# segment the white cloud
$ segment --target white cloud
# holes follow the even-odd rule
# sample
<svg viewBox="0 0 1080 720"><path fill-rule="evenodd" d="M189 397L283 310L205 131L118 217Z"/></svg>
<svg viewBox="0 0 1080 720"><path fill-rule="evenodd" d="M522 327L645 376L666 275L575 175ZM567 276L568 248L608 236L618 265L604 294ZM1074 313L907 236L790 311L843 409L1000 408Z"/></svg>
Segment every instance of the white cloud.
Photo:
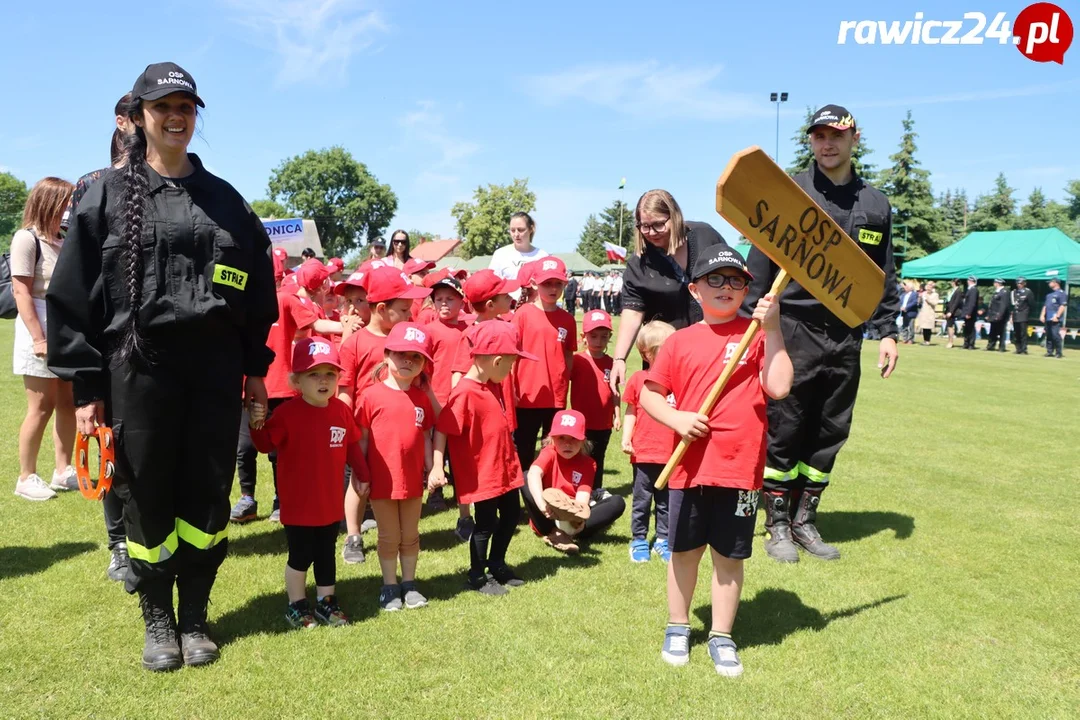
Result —
<svg viewBox="0 0 1080 720"><path fill-rule="evenodd" d="M267 47L277 55L281 65L277 77L277 83L282 86L303 82L320 82L332 77L342 78L353 55L369 48L377 38L388 31L388 27L379 12L368 8L364 0L224 0L225 4L237 11L234 21L252 30L254 43Z"/></svg>
<svg viewBox="0 0 1080 720"><path fill-rule="evenodd" d="M919 105L985 101L1052 94L1080 86L1080 81L1075 80L1057 83L1043 84L1020 87L981 90L899 98L877 101L868 101L853 103L851 107L868 108L907 107Z"/></svg>
<svg viewBox="0 0 1080 720"><path fill-rule="evenodd" d="M711 121L772 115L776 111L773 107L745 93L724 90L715 86L724 69L719 65L691 67L661 66L656 60L636 63L604 63L580 66L549 74L526 77L524 85L526 91L542 104L556 105L569 101L582 101L628 114L649 118L686 118Z"/></svg>
<svg viewBox="0 0 1080 720"><path fill-rule="evenodd" d="M400 123L405 129L409 140L432 146L439 154L436 166L441 167L453 165L476 153L481 147L476 143L452 136L446 129L444 117L434 101L418 101L416 109L402 116Z"/></svg>

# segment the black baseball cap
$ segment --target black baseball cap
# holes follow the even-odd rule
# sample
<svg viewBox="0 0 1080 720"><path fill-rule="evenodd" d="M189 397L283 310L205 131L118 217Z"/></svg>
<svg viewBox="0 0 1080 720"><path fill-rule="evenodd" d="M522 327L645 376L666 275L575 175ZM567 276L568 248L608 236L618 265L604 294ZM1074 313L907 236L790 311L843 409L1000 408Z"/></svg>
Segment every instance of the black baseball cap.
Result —
<svg viewBox="0 0 1080 720"><path fill-rule="evenodd" d="M451 275L440 279L432 285L432 295L436 289L444 287L452 289L462 297L464 297L464 293L462 283L455 277Z"/></svg>
<svg viewBox="0 0 1080 720"><path fill-rule="evenodd" d="M728 267L737 269L752 281L754 277L748 270L745 260L739 253L729 246L724 244L717 244L708 247L696 261L693 267L691 280L696 281L702 277L722 268Z"/></svg>
<svg viewBox="0 0 1080 720"><path fill-rule="evenodd" d="M131 93L132 99L155 100L175 92L181 92L191 95L199 107L206 108L203 100L198 96L195 81L185 70L175 63L167 62L148 65L144 71L136 80Z"/></svg>
<svg viewBox="0 0 1080 720"><path fill-rule="evenodd" d="M807 134L815 127L821 125L825 125L840 130L855 129L856 125L855 120L849 111L842 106L830 104L823 107L816 111L807 128Z"/></svg>
<svg viewBox="0 0 1080 720"><path fill-rule="evenodd" d="M371 241L371 246L377 246L385 248L386 247L386 243L383 237L380 236Z"/></svg>

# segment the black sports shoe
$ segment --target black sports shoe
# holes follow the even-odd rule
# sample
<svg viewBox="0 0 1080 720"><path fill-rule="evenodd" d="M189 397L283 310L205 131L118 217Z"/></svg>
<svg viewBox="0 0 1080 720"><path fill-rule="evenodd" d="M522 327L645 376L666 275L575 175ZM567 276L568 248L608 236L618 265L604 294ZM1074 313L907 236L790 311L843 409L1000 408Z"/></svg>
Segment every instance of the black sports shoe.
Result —
<svg viewBox="0 0 1080 720"><path fill-rule="evenodd" d="M490 568L490 574L496 582L504 586L513 587L519 587L524 585L525 581L515 574L512 568L507 565Z"/></svg>
<svg viewBox="0 0 1080 720"><path fill-rule="evenodd" d="M467 587L489 596L499 596L508 594L510 592L504 586L499 583L490 575L485 575L479 578L475 578L470 575L466 583Z"/></svg>
<svg viewBox="0 0 1080 720"><path fill-rule="evenodd" d="M319 620L328 625L339 626L348 624L349 620L338 604L335 595L327 595L316 603L314 610L314 614Z"/></svg>

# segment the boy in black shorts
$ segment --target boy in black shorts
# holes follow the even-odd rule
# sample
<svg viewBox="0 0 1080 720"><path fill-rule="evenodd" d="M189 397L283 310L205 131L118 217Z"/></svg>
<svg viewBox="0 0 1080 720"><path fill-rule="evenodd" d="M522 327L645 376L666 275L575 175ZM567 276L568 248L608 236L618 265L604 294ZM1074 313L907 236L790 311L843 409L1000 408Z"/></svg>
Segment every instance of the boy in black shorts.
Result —
<svg viewBox="0 0 1080 720"><path fill-rule="evenodd" d="M750 557L766 449L766 396L781 400L790 390L794 373L780 332L778 303L770 293L757 302L753 315L765 330L754 337L711 413L705 416L697 412L752 321L737 314L752 278L741 255L725 245L714 245L693 266L690 290L703 309L704 320L673 334L661 348L647 378L639 403L652 417L692 443L669 480L669 544L672 555L668 570L668 622L661 658L673 665L685 665L689 659L689 612L702 554L709 545L712 562L712 623L708 646L717 673L728 676L741 675L742 669L731 634L743 582L743 560ZM676 407L668 406L667 394L675 395Z"/></svg>

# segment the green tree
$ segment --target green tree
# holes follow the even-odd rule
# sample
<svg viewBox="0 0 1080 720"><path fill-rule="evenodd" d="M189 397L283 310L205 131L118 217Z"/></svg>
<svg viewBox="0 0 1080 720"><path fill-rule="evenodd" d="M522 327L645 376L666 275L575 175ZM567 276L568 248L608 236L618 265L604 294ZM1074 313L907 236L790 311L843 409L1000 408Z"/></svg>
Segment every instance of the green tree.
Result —
<svg viewBox="0 0 1080 720"><path fill-rule="evenodd" d="M807 132L814 115L814 110L807 105L803 122L792 139L795 145L795 155L791 164L785 169L788 174L793 175L811 166L814 160L811 144ZM858 126L860 138L852 153L852 161L857 174L870 182L874 182L875 166L865 159L873 152L867 144L865 131L862 126Z"/></svg>
<svg viewBox="0 0 1080 720"><path fill-rule="evenodd" d="M270 198L284 206L287 212L316 221L325 255L343 257L362 243L383 233L397 210L398 199L388 184L380 184L363 163L356 160L341 146L316 151L312 150L284 161L273 172L268 185Z"/></svg>
<svg viewBox="0 0 1080 720"><path fill-rule="evenodd" d="M937 205L940 218L938 229L934 236L937 247L941 248L949 245L963 238L967 231L966 227L968 204L966 191L960 187L954 190L946 190L939 200Z"/></svg>
<svg viewBox="0 0 1080 720"><path fill-rule="evenodd" d="M451 210L451 215L455 218L457 234L463 240L462 255L467 258L492 254L495 250L509 242L508 228L511 215L516 212L531 212L535 209L536 197L528 188L528 179L513 179L512 185L490 184L486 187L476 187L472 202L458 202Z"/></svg>
<svg viewBox="0 0 1080 720"><path fill-rule="evenodd" d="M940 232L940 214L935 206L928 171L921 167L915 155L917 150L915 139L918 135L914 130L914 124L910 109L902 122L903 132L898 151L890 156L893 165L879 173L878 184L889 199L894 211L893 226L903 225L907 228L908 258L920 257L939 248L934 236Z"/></svg>
<svg viewBox="0 0 1080 720"><path fill-rule="evenodd" d="M1013 197L1014 189L1009 186L1003 172L996 177L994 191L989 194L980 196L976 198L973 209L969 216L968 228L969 232L1007 230L1013 228L1016 219L1015 212L1015 201Z"/></svg>
<svg viewBox="0 0 1080 720"><path fill-rule="evenodd" d="M599 265L608 262L604 242L608 242L623 247L632 253L634 236L633 213L621 200L617 200L600 212L599 218L594 214L590 215L582 231L576 251L590 261ZM620 237L620 215L622 233Z"/></svg>
<svg viewBox="0 0 1080 720"><path fill-rule="evenodd" d="M282 205L276 201L264 199L260 199L251 202L250 204L255 213L261 218L266 219L286 219L289 215L289 211Z"/></svg>
<svg viewBox="0 0 1080 720"><path fill-rule="evenodd" d="M25 203L29 193L27 185L10 173L2 172L0 176L0 251L7 252L10 246L11 239L16 230L20 227Z"/></svg>
<svg viewBox="0 0 1080 720"><path fill-rule="evenodd" d="M1066 210L1068 218L1075 222L1080 222L1080 180L1071 180L1066 188Z"/></svg>
<svg viewBox="0 0 1080 720"><path fill-rule="evenodd" d="M407 231L410 238L411 246L415 247L421 243L442 240L441 234L428 232L415 229L411 229Z"/></svg>
<svg viewBox="0 0 1080 720"><path fill-rule="evenodd" d="M1048 205L1048 201L1040 187L1036 187L1031 192L1026 203L1022 207L1014 226L1018 229L1036 229L1049 227L1053 225L1050 215L1051 210Z"/></svg>

